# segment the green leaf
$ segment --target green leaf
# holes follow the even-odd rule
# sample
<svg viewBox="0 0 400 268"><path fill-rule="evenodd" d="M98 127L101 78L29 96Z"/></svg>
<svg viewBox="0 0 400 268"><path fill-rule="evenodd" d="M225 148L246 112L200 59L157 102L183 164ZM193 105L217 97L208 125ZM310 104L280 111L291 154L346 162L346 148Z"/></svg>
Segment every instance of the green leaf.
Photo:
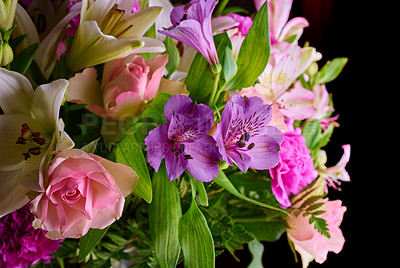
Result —
<svg viewBox="0 0 400 268"><path fill-rule="evenodd" d="M270 41L268 19L268 4L264 4L255 17L252 25L243 42L240 49L237 61L237 66L238 68L237 73L233 79L228 84L228 90L242 89L243 88L252 86L267 66L270 54Z"/></svg>
<svg viewBox="0 0 400 268"><path fill-rule="evenodd" d="M215 255L213 238L205 218L199 209L194 199L193 198L190 207L186 213L181 218L179 222L179 241L181 245L183 253L185 267L191 268L193 267L206 268L215 266Z"/></svg>
<svg viewBox="0 0 400 268"><path fill-rule="evenodd" d="M226 47L223 70L226 82L230 81L236 74L237 72L237 67L231 48L227 47Z"/></svg>
<svg viewBox="0 0 400 268"><path fill-rule="evenodd" d="M269 205L266 204L250 198L241 194L238 191L226 176L222 170L221 169L218 175L213 181L235 196L239 198L244 200L262 207L265 208L282 212L288 215L286 211L276 207Z"/></svg>
<svg viewBox="0 0 400 268"><path fill-rule="evenodd" d="M40 68L36 62L37 61L33 60L32 61L29 67L28 71L33 80L39 85L47 83L47 79L44 76Z"/></svg>
<svg viewBox="0 0 400 268"><path fill-rule="evenodd" d="M181 249L178 238L178 229L179 221L182 215L179 192L175 181L169 182L164 162L163 160L158 172L154 174L152 181L153 191L153 199L149 207L149 215L150 229L154 246L154 251L160 267L176 267Z"/></svg>
<svg viewBox="0 0 400 268"><path fill-rule="evenodd" d="M191 185L193 190L194 199L196 195L196 193L198 193L200 205L204 206L208 206L208 198L207 193L204 186L204 183L195 179L195 178L188 173L187 173L190 180Z"/></svg>
<svg viewBox="0 0 400 268"><path fill-rule="evenodd" d="M94 152L96 149L98 142L100 139L101 138L96 138L98 139L94 140L91 142L82 147L81 150L82 150L88 153L94 153Z"/></svg>
<svg viewBox="0 0 400 268"><path fill-rule="evenodd" d="M82 262L97 244L98 244L109 228L109 226L103 229L90 229L87 233L87 234L80 238L79 247L79 262Z"/></svg>
<svg viewBox="0 0 400 268"><path fill-rule="evenodd" d="M27 71L31 64L39 45L39 43L35 43L27 47L18 54L13 61L10 66L12 70L20 73L23 74Z"/></svg>
<svg viewBox="0 0 400 268"><path fill-rule="evenodd" d="M248 244L249 251L251 252L253 258L251 263L249 264L248 268L263 268L262 259L264 248L263 244L259 241L258 240L254 240Z"/></svg>
<svg viewBox="0 0 400 268"><path fill-rule="evenodd" d="M131 135L125 136L120 142L117 146L115 150L116 162L124 164L131 167L138 175L138 179L136 187L133 193L144 199L146 202L150 203L152 199L152 186L146 160L143 154L139 139L137 137L136 132Z"/></svg>
<svg viewBox="0 0 400 268"><path fill-rule="evenodd" d="M337 77L340 73L346 64L348 60L347 58L336 58L331 61L328 61L321 69L316 75L314 82L314 84L324 84L332 81L337 78Z"/></svg>
<svg viewBox="0 0 400 268"><path fill-rule="evenodd" d="M180 57L179 52L173 41L174 40L167 36L164 43L166 48L165 54L166 53L169 55L168 62L165 66L168 72L168 74L167 78L169 78L174 71L175 73L175 71L179 65L180 61Z"/></svg>
<svg viewBox="0 0 400 268"><path fill-rule="evenodd" d="M197 52L192 63L185 81L186 86L188 91L190 92L189 97L194 101L202 102L203 103L207 103L210 96L214 87L214 77L207 61L201 54ZM226 47L232 48L232 44L226 32L214 36L214 41L221 66L224 66Z"/></svg>
<svg viewBox="0 0 400 268"><path fill-rule="evenodd" d="M314 223L314 227L317 231L323 235L324 235L329 238L331 237L329 233L329 228L327 227L328 225L325 219L314 217L316 216L312 215L309 220L310 225L311 224Z"/></svg>
<svg viewBox="0 0 400 268"><path fill-rule="evenodd" d="M21 44L21 42L25 39L26 35L21 35L17 37L16 37L11 40L9 40L9 44L11 48L12 48L14 52L15 51L17 47Z"/></svg>
<svg viewBox="0 0 400 268"><path fill-rule="evenodd" d="M164 106L171 96L170 94L166 93L158 93L155 99L152 100L142 114L141 119L142 122L154 122L158 124L166 124L166 122L164 116Z"/></svg>
<svg viewBox="0 0 400 268"><path fill-rule="evenodd" d="M320 122L317 120L314 120L307 122L302 130L302 135L305 139L307 148L312 149L316 147L320 139L321 134L322 130L320 126Z"/></svg>
<svg viewBox="0 0 400 268"><path fill-rule="evenodd" d="M258 240L262 241L266 241L270 242L277 241L286 230L282 222L269 222L265 221L261 222L240 222L241 225L245 226L246 229L255 236Z"/></svg>

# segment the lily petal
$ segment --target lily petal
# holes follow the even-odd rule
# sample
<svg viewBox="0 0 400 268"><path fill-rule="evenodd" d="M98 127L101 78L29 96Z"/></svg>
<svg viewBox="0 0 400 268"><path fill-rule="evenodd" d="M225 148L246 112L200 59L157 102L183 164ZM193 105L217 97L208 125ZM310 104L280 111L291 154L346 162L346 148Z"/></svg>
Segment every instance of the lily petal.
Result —
<svg viewBox="0 0 400 268"><path fill-rule="evenodd" d="M93 66L118 58L121 58L134 51L133 50L144 46L144 42L136 39L131 40L129 39L118 39L110 35L104 35L98 26L96 21L85 21L80 23L76 34L74 40L67 63L70 69L75 72L86 67Z"/></svg>
<svg viewBox="0 0 400 268"><path fill-rule="evenodd" d="M2 179L2 184L0 188L0 218L7 214L12 212L20 208L26 204L29 200L26 194L29 190L29 189L18 183L18 178L21 170L16 170L12 171L0 171L0 176Z"/></svg>
<svg viewBox="0 0 400 268"><path fill-rule="evenodd" d="M31 117L25 115L15 114L9 115L0 115L0 127L1 131L0 136L0 171L7 171L20 169L24 163L24 157L21 153L27 153L28 147L21 144L16 144L17 138L21 136L21 128L22 124L26 123L29 127L35 131L41 131L41 129L37 122Z"/></svg>
<svg viewBox="0 0 400 268"><path fill-rule="evenodd" d="M5 114L25 114L29 115L29 112L31 108L34 92L30 82L25 76L16 72L10 71L4 68L0 68L0 106Z"/></svg>
<svg viewBox="0 0 400 268"><path fill-rule="evenodd" d="M23 7L19 4L18 3L16 10L15 18L14 19L14 24L18 25L17 26L13 31L11 36L15 37L23 35L26 35L19 46L18 45L17 51L21 50L35 43L39 43L39 37L35 26L32 21L32 20L29 15Z"/></svg>
<svg viewBox="0 0 400 268"><path fill-rule="evenodd" d="M58 79L49 84L45 84L40 86L36 89L34 99L33 98L32 110L36 117L36 118L41 124L44 131L49 134L53 133L57 128L58 121L59 115L59 111L66 89L68 85L68 81L63 79Z"/></svg>
<svg viewBox="0 0 400 268"><path fill-rule="evenodd" d="M73 9L58 23L44 39L40 44L38 49L35 55L35 60L39 66L45 78L49 78L50 75L56 63L57 59L56 53L58 45L61 40L64 30L73 17L79 14L80 10L78 9Z"/></svg>
<svg viewBox="0 0 400 268"><path fill-rule="evenodd" d="M125 39L133 39L141 37L154 23L154 22L160 14L162 10L162 7L153 6L145 9L139 12L133 14L129 16L130 17L126 19L126 25L132 25L132 27L127 31L118 38Z"/></svg>

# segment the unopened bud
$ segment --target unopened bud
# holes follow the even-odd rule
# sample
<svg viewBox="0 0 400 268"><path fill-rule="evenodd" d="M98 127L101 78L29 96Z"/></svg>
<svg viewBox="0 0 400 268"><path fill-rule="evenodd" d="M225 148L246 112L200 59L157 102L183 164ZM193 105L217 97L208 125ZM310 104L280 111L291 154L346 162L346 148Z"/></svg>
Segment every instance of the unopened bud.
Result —
<svg viewBox="0 0 400 268"><path fill-rule="evenodd" d="M14 57L13 54L12 48L8 44L1 41L0 42L0 67L5 66L11 63L12 62Z"/></svg>

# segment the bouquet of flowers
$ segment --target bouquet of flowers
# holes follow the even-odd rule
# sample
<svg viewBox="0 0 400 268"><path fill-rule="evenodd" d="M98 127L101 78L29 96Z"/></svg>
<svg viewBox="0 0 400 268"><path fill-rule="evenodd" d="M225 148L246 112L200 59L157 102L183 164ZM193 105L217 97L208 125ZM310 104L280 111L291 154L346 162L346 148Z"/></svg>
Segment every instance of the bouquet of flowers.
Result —
<svg viewBox="0 0 400 268"><path fill-rule="evenodd" d="M30 0L1 0L0 5L0 178L0 267L18 267L37 266L68 267L72 265L88 267L175 267L182 263L187 267L215 267L215 257L227 250L236 260L235 251L247 244L253 256L251 267L262 267L263 241L277 241L285 232L296 260L299 252L304 268L312 261L325 262L329 250L339 254L345 241L339 227L346 209L339 200L328 200L328 191L339 188L341 181L351 180L345 168L350 156L350 145L343 145L343 157L336 166L326 167L327 156L324 150L337 124L331 96L325 86L337 77L347 62L347 58L335 58L323 65L317 63L323 56L307 43L301 47L298 41L309 22L301 17L289 19L292 0L254 0L257 12L251 15L241 7L227 7L228 0L195 0L175 6L167 0Z"/></svg>

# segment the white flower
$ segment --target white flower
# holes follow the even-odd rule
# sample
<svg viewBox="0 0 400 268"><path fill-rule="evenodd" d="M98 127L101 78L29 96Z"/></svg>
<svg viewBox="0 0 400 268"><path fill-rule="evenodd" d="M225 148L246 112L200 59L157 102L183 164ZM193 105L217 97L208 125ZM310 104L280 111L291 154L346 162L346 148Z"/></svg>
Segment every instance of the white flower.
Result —
<svg viewBox="0 0 400 268"><path fill-rule="evenodd" d="M113 59L124 57L133 52L137 53L158 52L163 52L165 49L163 43L155 39L143 37L143 35L151 26L162 11L162 7L150 7L136 13L132 13L133 0L82 0L81 21L74 39L67 64L72 71L77 71L83 68L100 64Z"/></svg>
<svg viewBox="0 0 400 268"><path fill-rule="evenodd" d="M6 30L12 27L13 25L17 2L19 1L15 0L1 0L0 3L0 28L5 28Z"/></svg>
<svg viewBox="0 0 400 268"><path fill-rule="evenodd" d="M59 110L68 84L68 80L60 79L48 84L41 85L34 91L28 79L19 73L0 68L0 106L4 113L0 117L0 175L2 182L0 189L0 217L21 207L29 201L27 195L30 190L39 191L45 183L41 175L41 170L45 168L53 153L62 150L72 148L74 143L64 131L64 123L59 117Z"/></svg>

